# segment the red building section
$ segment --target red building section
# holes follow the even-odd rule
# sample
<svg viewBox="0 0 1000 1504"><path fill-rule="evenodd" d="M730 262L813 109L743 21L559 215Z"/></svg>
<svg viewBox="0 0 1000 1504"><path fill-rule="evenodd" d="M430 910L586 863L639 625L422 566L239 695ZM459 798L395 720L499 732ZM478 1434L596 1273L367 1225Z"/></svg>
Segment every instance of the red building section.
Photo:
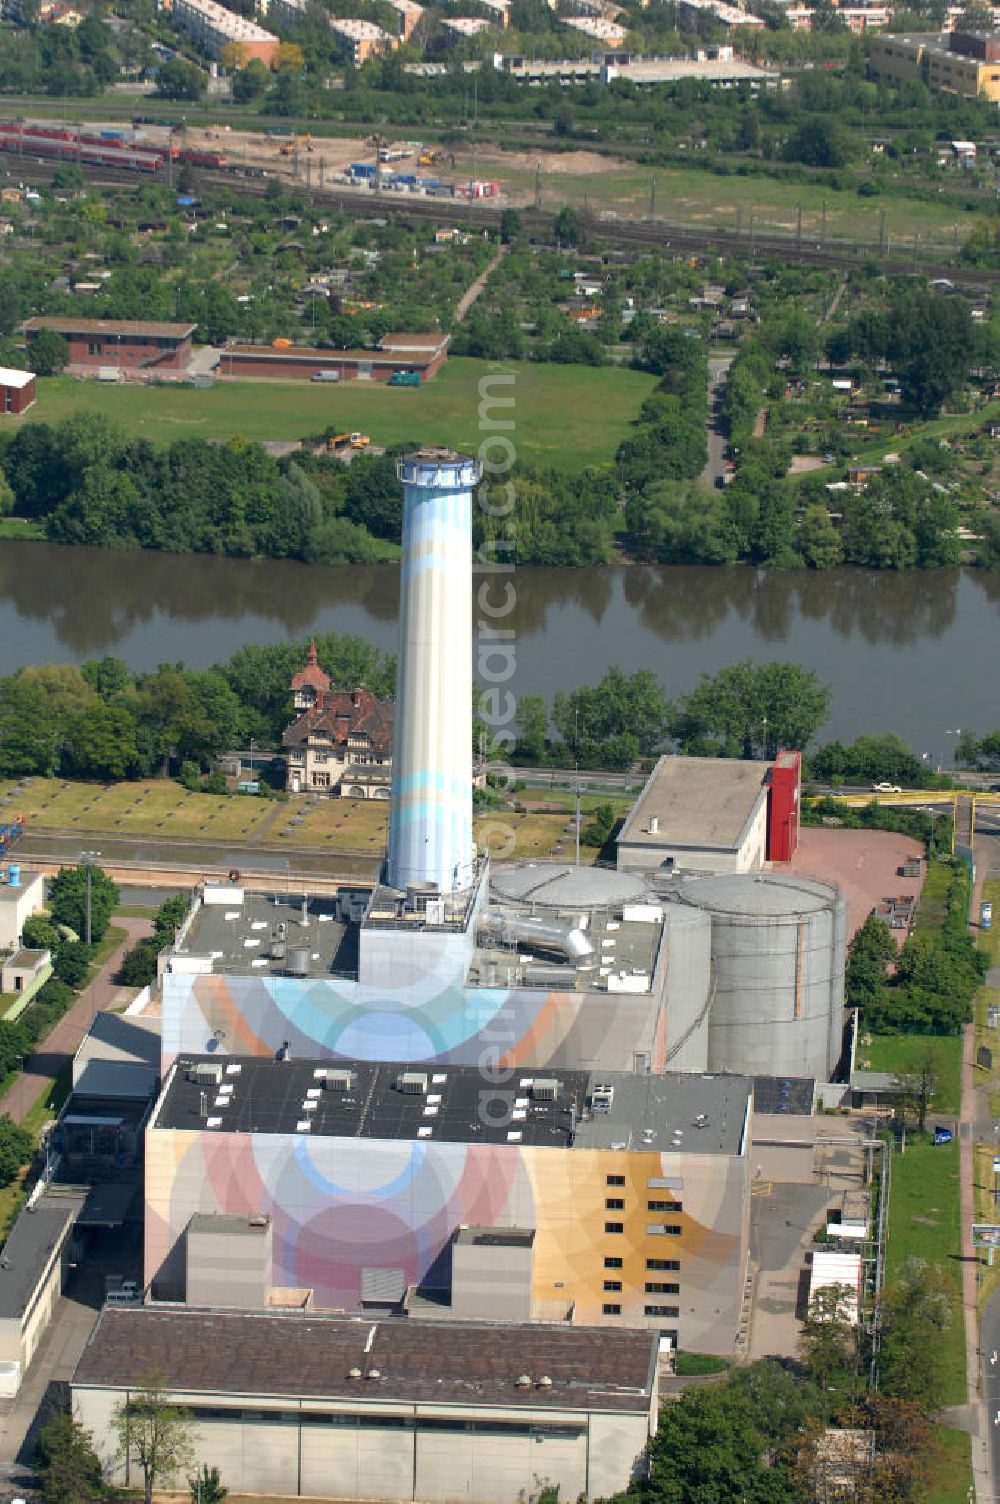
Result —
<svg viewBox="0 0 1000 1504"><path fill-rule="evenodd" d="M781 750L778 754L771 771L768 810L767 860L787 863L794 856L798 842L801 782L801 752Z"/></svg>
<svg viewBox="0 0 1000 1504"><path fill-rule="evenodd" d="M34 373L8 368L0 368L0 413L14 415L21 414L33 405L36 399Z"/></svg>
<svg viewBox="0 0 1000 1504"><path fill-rule="evenodd" d="M399 335L389 334L382 339L377 350L341 350L285 345L280 346L227 344L222 353L217 373L224 377L268 377L311 379L322 373L336 374L342 379L388 380L393 374L416 372L423 381L431 380L446 359L449 336L439 334Z"/></svg>
<svg viewBox="0 0 1000 1504"><path fill-rule="evenodd" d="M42 316L28 319L23 326L29 352L33 341L41 330L50 329L62 335L69 345L68 365L82 370L115 369L122 371L151 370L184 371L191 362L194 324L66 318L59 316Z"/></svg>

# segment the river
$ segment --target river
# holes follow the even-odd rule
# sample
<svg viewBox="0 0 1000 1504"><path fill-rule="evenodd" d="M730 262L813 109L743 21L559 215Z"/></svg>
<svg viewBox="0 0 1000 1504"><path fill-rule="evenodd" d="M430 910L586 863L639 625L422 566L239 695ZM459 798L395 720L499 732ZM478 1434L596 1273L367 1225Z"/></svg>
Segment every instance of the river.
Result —
<svg viewBox="0 0 1000 1504"><path fill-rule="evenodd" d="M996 693L996 649L1000 610L1000 574L954 569L883 575L848 569L825 572L768 572L745 568L619 566L587 569L522 568L515 573L516 693L552 694L598 679L610 665L653 669L671 695L690 689L702 674L741 659L794 661L816 671L833 690L831 715L822 735L848 739L864 731L894 730L935 759L948 758L956 727L985 731L1000 724ZM0 542L0 674L29 663L74 661L114 653L137 670L178 659L195 668L226 659L239 645L299 638L314 630L357 634L394 651L399 577L395 566L331 567L64 547L41 543Z"/></svg>

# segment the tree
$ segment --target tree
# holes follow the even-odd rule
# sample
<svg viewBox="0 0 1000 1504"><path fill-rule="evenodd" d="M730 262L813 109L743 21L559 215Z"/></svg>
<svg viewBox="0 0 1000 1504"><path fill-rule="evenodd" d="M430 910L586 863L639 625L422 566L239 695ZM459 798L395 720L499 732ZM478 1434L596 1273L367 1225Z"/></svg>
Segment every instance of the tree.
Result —
<svg viewBox="0 0 1000 1504"><path fill-rule="evenodd" d="M158 97L181 101L197 101L205 94L208 81L204 72L196 66L177 59L172 59L159 65L156 81L156 93Z"/></svg>
<svg viewBox="0 0 1000 1504"><path fill-rule="evenodd" d="M192 1504L222 1504L230 1491L222 1484L218 1467L203 1464L199 1473L188 1479L190 1493Z"/></svg>
<svg viewBox="0 0 1000 1504"><path fill-rule="evenodd" d="M237 72L232 81L232 92L234 103L248 103L262 96L268 86L268 74L264 64L257 59L253 59Z"/></svg>
<svg viewBox="0 0 1000 1504"><path fill-rule="evenodd" d="M41 914L33 914L25 920L22 929L22 939L25 947L37 949L48 949L54 954L64 942L52 922Z"/></svg>
<svg viewBox="0 0 1000 1504"><path fill-rule="evenodd" d="M92 1435L70 1414L58 1411L45 1425L38 1434L35 1457L38 1492L43 1504L94 1504L105 1496L105 1489L101 1464L94 1448Z"/></svg>
<svg viewBox="0 0 1000 1504"><path fill-rule="evenodd" d="M803 163L809 166L824 168L838 168L846 164L848 157L847 139L837 122L810 116L799 127L789 140L784 153L786 160Z"/></svg>
<svg viewBox="0 0 1000 1504"><path fill-rule="evenodd" d="M857 1364L857 1348L856 1331L850 1315L852 1301L857 1300L856 1292L841 1283L817 1288L810 1301L800 1334L799 1353L808 1373L821 1391L841 1386L854 1375Z"/></svg>
<svg viewBox="0 0 1000 1504"><path fill-rule="evenodd" d="M51 884L49 894L49 907L53 920L70 928L80 937L86 934L87 889L87 874L90 873L90 887L91 939L96 943L104 937L118 901L118 888L100 867L80 865L74 868L61 868Z"/></svg>
<svg viewBox="0 0 1000 1504"><path fill-rule="evenodd" d="M132 1390L128 1399L119 1403L112 1413L111 1424L118 1441L118 1453L127 1468L134 1462L142 1474L145 1504L152 1504L154 1489L167 1485L176 1474L191 1464L194 1454L191 1438L192 1418L189 1411L171 1402L160 1384L153 1380L143 1387Z"/></svg>
<svg viewBox="0 0 1000 1504"><path fill-rule="evenodd" d="M529 765L537 765L544 762L546 754L546 738L548 722L548 715L544 700L541 696L525 695L518 700L517 710L518 724L520 733L517 744L518 757Z"/></svg>
<svg viewBox="0 0 1000 1504"><path fill-rule="evenodd" d="M523 222L521 214L515 209L508 208L502 211L500 222L500 238L503 244L510 244L519 240L523 233Z"/></svg>
<svg viewBox="0 0 1000 1504"><path fill-rule="evenodd" d="M685 753L750 758L775 756L780 747L803 750L828 714L830 692L814 673L793 664L773 663L759 665L747 662L722 669L714 676L704 675L698 687L682 699L671 723L671 733Z"/></svg>
<svg viewBox="0 0 1000 1504"><path fill-rule="evenodd" d="M797 526L795 537L797 550L808 567L816 569L832 568L843 562L843 548L826 506L817 503L806 506Z"/></svg>
<svg viewBox="0 0 1000 1504"><path fill-rule="evenodd" d="M61 945L55 955L53 969L55 976L76 991L85 983L90 965L90 951L86 944L79 942L68 942Z"/></svg>
<svg viewBox="0 0 1000 1504"><path fill-rule="evenodd" d="M120 966L117 979L122 986L142 988L152 984L157 977L157 960L160 947L155 940L146 939L139 942L125 953Z"/></svg>
<svg viewBox="0 0 1000 1504"><path fill-rule="evenodd" d="M69 345L65 338L55 330L43 327L33 336L28 351L32 367L37 374L44 376L53 376L62 371L69 359Z"/></svg>
<svg viewBox="0 0 1000 1504"><path fill-rule="evenodd" d="M944 1269L918 1258L909 1258L901 1265L894 1280L886 1286L883 1298L879 1368L881 1389L886 1393L911 1404L924 1416L934 1415L939 1407L942 1393L943 1353L942 1335L955 1318L953 1288Z"/></svg>
<svg viewBox="0 0 1000 1504"><path fill-rule="evenodd" d="M656 1436L650 1444L650 1476L641 1493L656 1504L794 1504L802 1498L794 1489L788 1464L804 1418L795 1380L770 1363L757 1363L722 1383L684 1392L677 1401L663 1406ZM802 1398L817 1406L821 1403L810 1387L801 1386Z"/></svg>
<svg viewBox="0 0 1000 1504"><path fill-rule="evenodd" d="M34 1140L30 1132L4 1114L0 1119L0 1186L7 1186L16 1179L21 1169L30 1161L34 1148Z"/></svg>
<svg viewBox="0 0 1000 1504"><path fill-rule="evenodd" d="M847 1006L860 1009L865 1023L871 1025L877 1021L886 981L888 964L898 956L898 948L889 926L876 915L869 915L850 942L846 972L845 991Z"/></svg>
<svg viewBox="0 0 1000 1504"><path fill-rule="evenodd" d="M904 1116L909 1109L917 1116L918 1130L921 1134L925 1131L926 1118L937 1094L939 1083L935 1058L928 1050L921 1057L912 1071L899 1074L895 1079L899 1112Z"/></svg>
<svg viewBox="0 0 1000 1504"><path fill-rule="evenodd" d="M565 206L557 212L554 223L554 230L558 244L569 246L574 246L578 244L580 237L580 221L576 210L569 206Z"/></svg>
<svg viewBox="0 0 1000 1504"><path fill-rule="evenodd" d="M668 706L661 687L650 670L640 670L628 676L619 666L612 666L597 687L586 686L570 693L557 692L553 704L552 719L561 737L568 756L585 764L593 763L604 766L627 766L640 754L649 755L661 745L667 728Z"/></svg>

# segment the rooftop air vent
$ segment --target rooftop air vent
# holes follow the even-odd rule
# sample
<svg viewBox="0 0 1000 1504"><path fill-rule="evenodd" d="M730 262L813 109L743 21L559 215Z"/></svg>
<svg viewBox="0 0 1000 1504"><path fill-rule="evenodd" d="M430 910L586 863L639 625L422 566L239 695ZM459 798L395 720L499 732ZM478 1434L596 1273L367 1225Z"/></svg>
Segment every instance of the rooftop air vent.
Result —
<svg viewBox="0 0 1000 1504"><path fill-rule="evenodd" d="M201 1062L194 1067L191 1077L195 1084L204 1086L211 1085L218 1085L223 1080L223 1063Z"/></svg>
<svg viewBox="0 0 1000 1504"><path fill-rule="evenodd" d="M397 1089L404 1094L426 1094L428 1087L428 1075L424 1072L403 1072L397 1079Z"/></svg>
<svg viewBox="0 0 1000 1504"><path fill-rule="evenodd" d="M348 1377L353 1380L358 1380L362 1378L362 1370L355 1366L350 1369L348 1373Z"/></svg>
<svg viewBox="0 0 1000 1504"><path fill-rule="evenodd" d="M610 1114L614 1098L614 1088L612 1084L599 1082L594 1085L591 1097L592 1111L596 1114Z"/></svg>
<svg viewBox="0 0 1000 1504"><path fill-rule="evenodd" d="M325 1076L326 1089L330 1091L345 1092L350 1091L352 1083L352 1072L348 1069L327 1069Z"/></svg>
<svg viewBox="0 0 1000 1504"><path fill-rule="evenodd" d="M537 1101L555 1101L559 1093L559 1081L555 1078L540 1078L536 1077L531 1088L531 1096Z"/></svg>
<svg viewBox="0 0 1000 1504"><path fill-rule="evenodd" d="M524 1389L525 1388L530 1388L532 1383L530 1375L521 1373L516 1380L516 1387Z"/></svg>
<svg viewBox="0 0 1000 1504"><path fill-rule="evenodd" d="M366 1375L369 1380L376 1380L381 1378L382 1374L380 1368L371 1368Z"/></svg>
<svg viewBox="0 0 1000 1504"><path fill-rule="evenodd" d="M538 1381L537 1387L541 1389L551 1389L553 1381L549 1375L542 1375Z"/></svg>

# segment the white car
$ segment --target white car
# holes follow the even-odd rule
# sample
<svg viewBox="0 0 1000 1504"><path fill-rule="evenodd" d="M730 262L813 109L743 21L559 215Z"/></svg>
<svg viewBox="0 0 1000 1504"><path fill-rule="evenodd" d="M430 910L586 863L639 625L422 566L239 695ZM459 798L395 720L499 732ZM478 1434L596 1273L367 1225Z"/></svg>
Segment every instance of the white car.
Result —
<svg viewBox="0 0 1000 1504"><path fill-rule="evenodd" d="M901 794L902 790L900 786L895 785L885 781L873 783L872 788L873 792L884 794Z"/></svg>

